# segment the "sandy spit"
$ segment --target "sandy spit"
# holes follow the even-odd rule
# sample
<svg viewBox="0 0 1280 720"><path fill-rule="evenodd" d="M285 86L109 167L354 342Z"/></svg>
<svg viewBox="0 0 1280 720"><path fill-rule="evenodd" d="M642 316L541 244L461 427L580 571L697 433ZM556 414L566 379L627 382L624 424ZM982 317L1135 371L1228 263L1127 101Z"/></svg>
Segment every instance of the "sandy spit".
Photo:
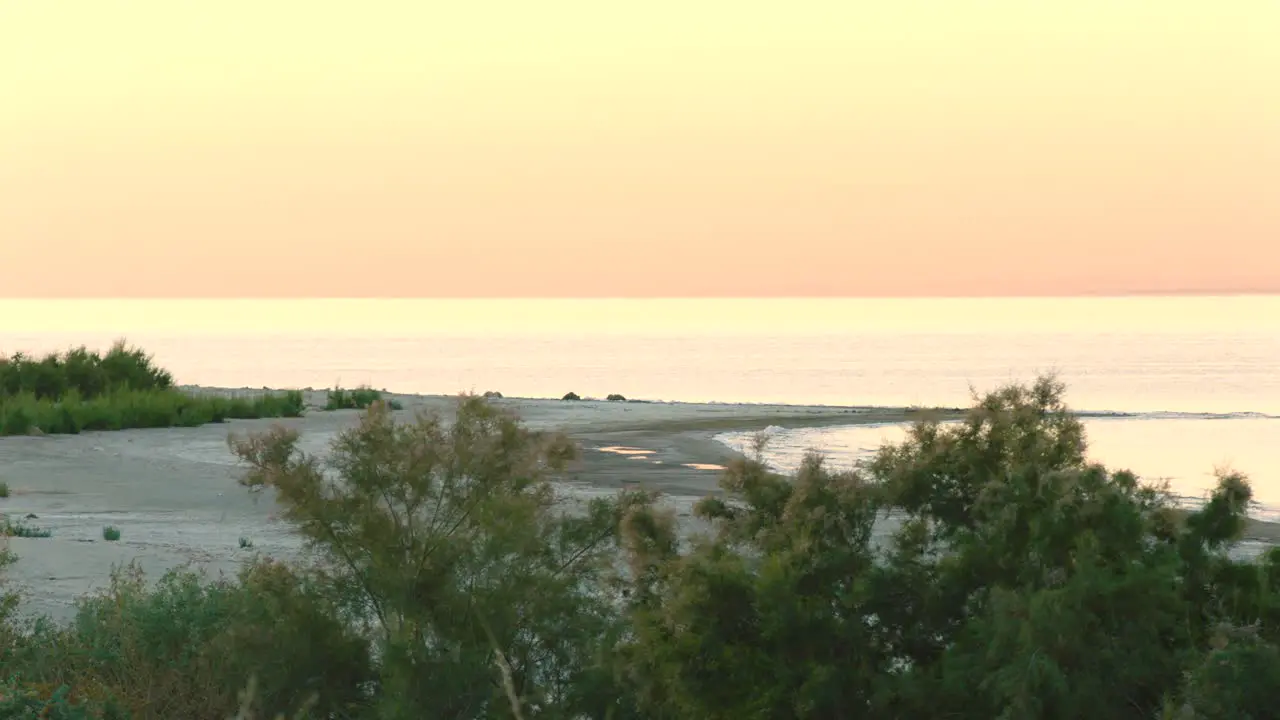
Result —
<svg viewBox="0 0 1280 720"><path fill-rule="evenodd" d="M256 501L235 481L241 471L226 445L228 434L262 431L276 422L299 430L303 449L322 454L336 435L357 422L357 411L323 412L324 391L307 391L306 400L311 409L302 419L252 420L192 428L133 430L64 436L0 438L0 479L10 484L11 497L0 500L0 513L52 531L51 538L12 538L7 542L20 559L5 575L25 592L24 610L67 619L78 596L106 584L112 567L136 560L151 577L186 563L215 575L234 572L242 561L257 553L296 558L300 541L278 517L279 509L268 496ZM762 430L768 426L798 427L910 421L920 416L915 410L896 408L538 400L512 398L492 401L518 414L531 429L561 429L581 445L583 456L561 486L568 499L613 492L627 484L662 490L680 515L687 517L695 500L717 490L717 470L737 453L713 439L721 432ZM456 397L389 394L405 406L398 414L407 420L421 410L452 416ZM1256 522L1249 535L1266 542L1280 541L1280 526ZM186 387L189 392L250 396L264 390ZM122 530L119 542L105 542L101 530L109 524Z"/></svg>

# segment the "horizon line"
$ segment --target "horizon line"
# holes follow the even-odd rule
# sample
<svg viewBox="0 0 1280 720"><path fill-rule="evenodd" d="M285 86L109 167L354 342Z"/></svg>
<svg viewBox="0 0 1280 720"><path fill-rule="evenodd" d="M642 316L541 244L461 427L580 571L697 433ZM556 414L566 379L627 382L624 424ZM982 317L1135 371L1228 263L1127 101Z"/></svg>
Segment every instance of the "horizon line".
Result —
<svg viewBox="0 0 1280 720"><path fill-rule="evenodd" d="M1189 291L1185 292L1145 291L1118 293L954 295L577 295L423 295L419 296L383 295L126 295L44 296L0 296L0 301L36 302L147 301L357 301L556 301L685 301L886 300L1073 300L1077 299L1182 298L1240 298L1280 296L1280 289L1248 291Z"/></svg>

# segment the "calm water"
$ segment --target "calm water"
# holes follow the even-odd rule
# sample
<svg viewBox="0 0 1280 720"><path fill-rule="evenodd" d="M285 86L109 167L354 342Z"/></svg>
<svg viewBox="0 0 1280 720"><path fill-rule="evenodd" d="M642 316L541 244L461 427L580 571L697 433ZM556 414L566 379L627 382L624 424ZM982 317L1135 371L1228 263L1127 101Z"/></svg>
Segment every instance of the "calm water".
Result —
<svg viewBox="0 0 1280 720"><path fill-rule="evenodd" d="M0 302L0 351L45 351L82 343L101 346L122 335L152 352L183 383L237 387L317 387L366 383L403 392L439 393L498 390L510 396L558 397L568 391L600 397L616 391L630 397L665 400L875 405L968 405L971 386L980 391L1054 370L1069 385L1068 401L1079 410L1145 412L1145 418L1089 421L1089 433L1095 458L1148 476L1169 478L1177 491L1194 498L1211 485L1214 467L1227 464L1252 476L1265 513L1280 505L1280 297L1061 300L620 301L273 301ZM841 428L784 433L774 445L774 461L786 466L807 446L825 448L838 461L849 461L900 431L893 428Z"/></svg>

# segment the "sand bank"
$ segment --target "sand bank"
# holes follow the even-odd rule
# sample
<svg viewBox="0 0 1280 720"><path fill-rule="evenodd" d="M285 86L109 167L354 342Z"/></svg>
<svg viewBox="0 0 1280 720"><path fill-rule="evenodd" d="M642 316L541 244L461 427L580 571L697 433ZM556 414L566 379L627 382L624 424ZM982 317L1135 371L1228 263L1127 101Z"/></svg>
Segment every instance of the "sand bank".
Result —
<svg viewBox="0 0 1280 720"><path fill-rule="evenodd" d="M11 497L0 500L0 512L51 530L52 538L11 538L8 544L21 558L6 574L28 594L24 609L66 618L72 612L75 598L107 581L111 567L136 559L151 577L187 562L213 573L233 573L241 561L257 552L283 557L297 556L300 541L277 516L278 509L268 497L256 502L235 482L240 470L226 445L227 434L261 431L278 422L300 431L302 449L322 453L336 434L358 422L357 411L311 412L301 419L249 420L201 427L90 433L68 436L0 438L0 478L11 486ZM562 429L583 446L583 459L570 471L564 491L574 496L610 493L627 484L662 490L683 516L698 498L716 490L719 467L736 455L713 438L721 432L761 430L769 426L794 427L909 421L920 415L912 410L887 408L501 399L494 402L517 413L533 429ZM420 409L452 415L454 397L393 395L405 406L398 414L407 418ZM1256 522L1249 535L1269 542L1280 539L1279 526ZM117 526L123 535L117 543L102 540L102 527ZM325 393L307 392L309 405L322 406ZM192 389L199 392L246 393L250 390ZM242 537L253 547L240 547Z"/></svg>

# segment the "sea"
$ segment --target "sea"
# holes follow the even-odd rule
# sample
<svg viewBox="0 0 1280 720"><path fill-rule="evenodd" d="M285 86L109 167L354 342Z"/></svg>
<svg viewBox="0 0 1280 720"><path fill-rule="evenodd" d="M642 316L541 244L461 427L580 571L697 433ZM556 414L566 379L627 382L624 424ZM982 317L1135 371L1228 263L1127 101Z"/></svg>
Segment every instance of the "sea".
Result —
<svg viewBox="0 0 1280 720"><path fill-rule="evenodd" d="M1280 295L1199 297L887 299L435 300L0 300L0 352L48 352L82 344L102 348L119 338L146 349L183 384L225 387L318 387L366 384L403 393L501 392L514 397L604 396L611 393L655 401L966 407L976 394L1052 372L1067 385L1067 402L1076 410L1112 416L1085 419L1091 459L1162 482L1191 504L1207 495L1219 470L1244 472L1253 482L1258 518L1280 520ZM906 431L899 425L773 429L767 460L780 469L792 469L808 449L823 451L836 465L854 465ZM721 441L739 447L744 436L726 433Z"/></svg>

